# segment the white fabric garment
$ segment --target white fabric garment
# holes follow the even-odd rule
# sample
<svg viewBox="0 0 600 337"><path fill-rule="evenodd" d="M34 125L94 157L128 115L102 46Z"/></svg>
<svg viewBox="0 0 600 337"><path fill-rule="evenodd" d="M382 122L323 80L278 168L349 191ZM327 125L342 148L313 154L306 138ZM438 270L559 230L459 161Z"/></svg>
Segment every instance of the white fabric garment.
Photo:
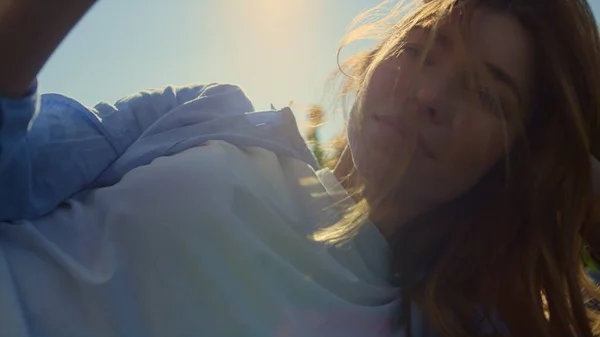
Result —
<svg viewBox="0 0 600 337"><path fill-rule="evenodd" d="M171 156L155 159L151 164L132 169L119 183L78 196L43 218L0 227L0 336L171 336L251 336L360 337L391 336L389 317L396 308L397 289L388 284L387 242L369 222L353 241L341 247L330 247L307 238L317 228L337 221L339 200L344 202L343 190L329 170L315 171L306 163L256 147L237 147L223 141L212 141Z"/></svg>

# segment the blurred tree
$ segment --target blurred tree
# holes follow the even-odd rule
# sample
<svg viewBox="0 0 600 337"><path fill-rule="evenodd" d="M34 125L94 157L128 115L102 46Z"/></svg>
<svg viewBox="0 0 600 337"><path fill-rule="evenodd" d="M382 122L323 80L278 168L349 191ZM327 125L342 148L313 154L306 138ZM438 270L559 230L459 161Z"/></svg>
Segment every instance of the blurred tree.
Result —
<svg viewBox="0 0 600 337"><path fill-rule="evenodd" d="M323 109L318 106L314 105L309 108L308 113L308 124L306 137L309 145L311 148L314 155L315 156L320 167L323 167L325 164L325 154L324 156L323 146L319 137L318 129L320 128L323 122Z"/></svg>
<svg viewBox="0 0 600 337"><path fill-rule="evenodd" d="M327 167L331 169L335 166L346 144L345 137L342 135L335 137L326 145L318 132L324 123L324 114L323 110L320 106L314 105L308 109L308 125L306 133L306 138L320 167Z"/></svg>

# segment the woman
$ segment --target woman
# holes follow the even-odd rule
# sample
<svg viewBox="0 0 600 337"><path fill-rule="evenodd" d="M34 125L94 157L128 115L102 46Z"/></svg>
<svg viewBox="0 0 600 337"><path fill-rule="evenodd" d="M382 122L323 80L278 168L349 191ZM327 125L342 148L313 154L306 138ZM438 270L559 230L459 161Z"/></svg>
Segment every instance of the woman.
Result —
<svg viewBox="0 0 600 337"><path fill-rule="evenodd" d="M334 336L394 335L399 336L592 336L597 320L585 307L586 298L599 298L583 272L580 254L585 239L592 253L599 251L589 154L598 156L598 117L600 113L600 38L587 2L554 0L475 1L433 0L406 9L397 7L370 28L385 28L376 49L356 56L341 68L346 76L342 92L354 101L346 129L348 144L335 169L314 171L289 110L251 113L251 104L237 87L216 85L175 88L139 93L113 105L101 104L90 110L63 96L45 96L38 111L35 95L27 95L36 72L51 49L47 44L35 50L17 47L41 32L25 29L12 55L0 62L6 69L0 91L17 98L3 100L1 178L13 205L2 209L3 220L27 219L1 225L2 328L7 335ZM42 17L62 18L53 36L60 36L88 8L81 3ZM12 12L24 17L40 12L15 5ZM26 124L37 111L39 115L25 137Z"/></svg>

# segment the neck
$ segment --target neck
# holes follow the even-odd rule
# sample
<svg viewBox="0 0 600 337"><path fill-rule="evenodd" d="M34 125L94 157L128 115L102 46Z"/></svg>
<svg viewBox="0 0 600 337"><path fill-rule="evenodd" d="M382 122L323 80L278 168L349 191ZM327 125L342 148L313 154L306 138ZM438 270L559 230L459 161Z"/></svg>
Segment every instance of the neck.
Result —
<svg viewBox="0 0 600 337"><path fill-rule="evenodd" d="M409 221L427 210L422 203L416 202L411 198L395 197L377 203L378 207L373 207L376 203L373 201L380 199L376 188L370 187L366 180L358 173L349 147L346 147L342 153L338 162L333 171L337 179L353 198L355 202L366 200L369 206L369 218L384 236L389 240L396 231ZM358 194L354 191L362 191Z"/></svg>

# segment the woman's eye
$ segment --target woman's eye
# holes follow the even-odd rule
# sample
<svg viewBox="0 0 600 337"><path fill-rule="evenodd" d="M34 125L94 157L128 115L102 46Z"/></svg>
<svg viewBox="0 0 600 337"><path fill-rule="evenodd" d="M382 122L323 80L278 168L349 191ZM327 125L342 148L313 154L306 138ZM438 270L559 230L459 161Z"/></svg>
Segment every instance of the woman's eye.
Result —
<svg viewBox="0 0 600 337"><path fill-rule="evenodd" d="M410 44L405 46L403 52L413 57L419 57L421 54L421 49L417 46Z"/></svg>
<svg viewBox="0 0 600 337"><path fill-rule="evenodd" d="M479 88L477 91L479 100L483 108L496 114L501 114L503 109L503 105L501 101L498 101L489 88Z"/></svg>
<svg viewBox="0 0 600 337"><path fill-rule="evenodd" d="M404 46L403 53L404 54L416 60L422 57L423 55L423 47L420 45L411 43ZM430 66L434 64L432 56L429 51L428 54L423 61L425 66Z"/></svg>

